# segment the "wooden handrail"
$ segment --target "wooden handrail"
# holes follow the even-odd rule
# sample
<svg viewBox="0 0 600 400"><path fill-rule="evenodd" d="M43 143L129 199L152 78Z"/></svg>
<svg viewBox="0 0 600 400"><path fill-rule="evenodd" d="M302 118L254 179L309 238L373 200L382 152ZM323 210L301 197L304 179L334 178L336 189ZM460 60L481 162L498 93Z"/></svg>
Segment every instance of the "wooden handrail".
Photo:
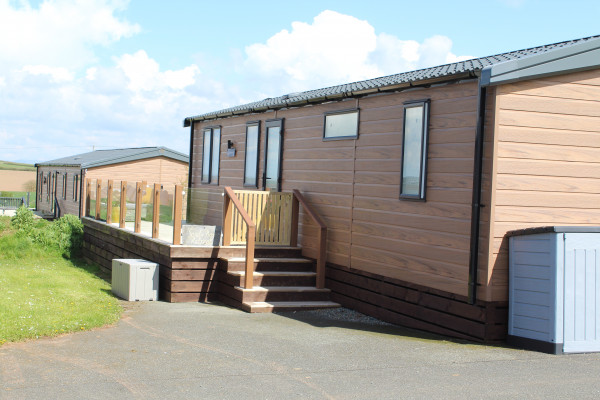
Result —
<svg viewBox="0 0 600 400"><path fill-rule="evenodd" d="M224 206L223 235L223 245L228 247L231 243L231 228L233 213L232 203L240 214L247 226L246 255L244 288L249 289L253 289L254 260L256 229L256 224L253 222L236 195L230 187L225 187Z"/></svg>
<svg viewBox="0 0 600 400"><path fill-rule="evenodd" d="M298 226L299 219L298 216L299 207L297 202L301 203L305 211L318 226L318 247L316 273L317 275L316 282L316 286L319 290L325 288L325 269L327 253L327 227L320 217L308 204L302 195L298 190L294 189L293 192L294 196L293 215L293 220L292 229L294 230L292 236L292 245L297 246Z"/></svg>

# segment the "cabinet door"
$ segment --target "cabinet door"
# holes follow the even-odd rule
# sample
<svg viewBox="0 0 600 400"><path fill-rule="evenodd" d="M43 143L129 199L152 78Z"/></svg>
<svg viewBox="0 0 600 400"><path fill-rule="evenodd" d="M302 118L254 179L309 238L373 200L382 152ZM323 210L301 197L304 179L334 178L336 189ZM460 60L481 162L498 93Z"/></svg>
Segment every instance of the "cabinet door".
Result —
<svg viewBox="0 0 600 400"><path fill-rule="evenodd" d="M564 286L564 353L600 351L600 239L598 234L568 233L565 235Z"/></svg>

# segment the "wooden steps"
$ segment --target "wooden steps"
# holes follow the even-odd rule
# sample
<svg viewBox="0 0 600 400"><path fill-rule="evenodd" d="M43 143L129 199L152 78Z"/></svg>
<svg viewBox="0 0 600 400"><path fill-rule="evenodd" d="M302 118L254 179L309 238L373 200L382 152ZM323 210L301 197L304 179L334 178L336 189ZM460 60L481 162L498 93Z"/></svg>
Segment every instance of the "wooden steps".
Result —
<svg viewBox="0 0 600 400"><path fill-rule="evenodd" d="M245 257L229 257L220 259L220 267L222 272L220 280L220 292L227 297L228 303L248 312L263 312L309 310L337 307L341 305L330 301L330 289L316 289L316 277L314 261L300 256L301 249L297 248L280 249L274 248L272 252L263 248L254 260L253 288L247 289L243 287L245 279Z"/></svg>
<svg viewBox="0 0 600 400"><path fill-rule="evenodd" d="M315 301L293 302L290 301L286 302L246 302L242 303L242 309L248 312L255 313L279 311L279 312L292 311L300 311L341 307L338 303L327 301Z"/></svg>

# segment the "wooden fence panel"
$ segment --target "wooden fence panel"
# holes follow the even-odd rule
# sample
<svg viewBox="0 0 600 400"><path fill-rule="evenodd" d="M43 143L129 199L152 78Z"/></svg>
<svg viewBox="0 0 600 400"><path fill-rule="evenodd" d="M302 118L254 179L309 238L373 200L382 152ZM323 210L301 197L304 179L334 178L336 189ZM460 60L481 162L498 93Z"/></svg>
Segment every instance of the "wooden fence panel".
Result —
<svg viewBox="0 0 600 400"><path fill-rule="evenodd" d="M256 245L276 245L289 246L291 242L292 210L292 194L288 193L261 191L235 190L234 192L257 227L256 240ZM232 221L232 245L241 244L245 244L247 227L238 211L234 209Z"/></svg>

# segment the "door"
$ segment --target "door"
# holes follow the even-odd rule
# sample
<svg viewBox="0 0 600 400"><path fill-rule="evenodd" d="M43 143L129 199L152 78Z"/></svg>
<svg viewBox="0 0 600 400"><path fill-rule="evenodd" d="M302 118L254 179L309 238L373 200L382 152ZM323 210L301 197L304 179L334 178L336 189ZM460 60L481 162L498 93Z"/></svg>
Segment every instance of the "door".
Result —
<svg viewBox="0 0 600 400"><path fill-rule="evenodd" d="M563 351L567 353L600 351L600 241L597 234L581 233L565 233L564 285L564 338Z"/></svg>
<svg viewBox="0 0 600 400"><path fill-rule="evenodd" d="M265 164L263 176L263 190L281 191L281 166L283 146L283 120L279 119L277 120L270 120L266 121L265 149Z"/></svg>

